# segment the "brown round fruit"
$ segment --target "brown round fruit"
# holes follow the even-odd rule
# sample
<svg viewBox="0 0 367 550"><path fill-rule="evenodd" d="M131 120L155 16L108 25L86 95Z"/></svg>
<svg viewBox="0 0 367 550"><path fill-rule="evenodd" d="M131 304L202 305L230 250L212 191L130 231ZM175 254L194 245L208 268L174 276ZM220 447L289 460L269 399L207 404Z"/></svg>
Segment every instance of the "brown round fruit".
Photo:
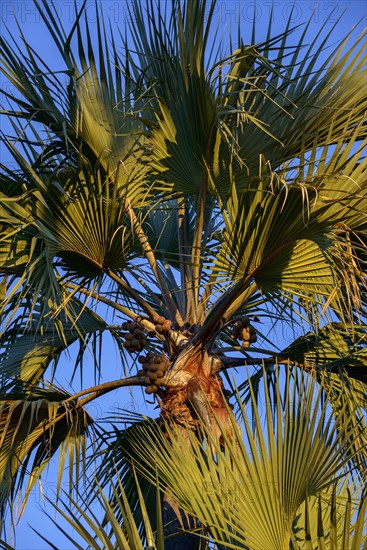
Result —
<svg viewBox="0 0 367 550"><path fill-rule="evenodd" d="M153 363L149 364L149 370L154 372L158 370L159 369L159 365L156 363Z"/></svg>
<svg viewBox="0 0 367 550"><path fill-rule="evenodd" d="M242 335L240 335L242 339L246 341L250 339L250 333L248 329L247 328L243 328L245 329L242 329L241 334Z"/></svg>
<svg viewBox="0 0 367 550"><path fill-rule="evenodd" d="M171 328L171 321L168 320L164 322L162 326L165 331L169 331Z"/></svg>

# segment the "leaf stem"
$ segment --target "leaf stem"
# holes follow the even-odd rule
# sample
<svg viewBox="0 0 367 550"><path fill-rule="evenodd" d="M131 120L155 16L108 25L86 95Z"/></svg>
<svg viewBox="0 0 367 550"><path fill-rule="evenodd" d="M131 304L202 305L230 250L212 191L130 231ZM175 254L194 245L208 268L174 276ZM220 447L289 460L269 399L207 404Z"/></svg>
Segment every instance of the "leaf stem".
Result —
<svg viewBox="0 0 367 550"><path fill-rule="evenodd" d="M201 260L201 254L203 245L202 241L202 237L205 218L205 209L207 194L207 181L206 177L200 187L195 223L195 228L192 249L191 261L192 269L192 275L191 284L194 306L192 313L192 318L189 320L193 323L197 323L198 319L199 288L200 284Z"/></svg>
<svg viewBox="0 0 367 550"><path fill-rule="evenodd" d="M62 285L66 287L91 297L98 301L99 301L113 308L127 316L133 319L138 315L134 312L123 306L106 297L95 292L91 292L82 287L78 288L78 286L71 283L62 283Z"/></svg>
<svg viewBox="0 0 367 550"><path fill-rule="evenodd" d="M147 259L150 265L162 294L162 297L168 309L172 314L175 320L179 325L183 325L183 320L177 306L172 297L171 292L161 271L147 237L133 209L129 203L127 203L128 212L131 217L133 225Z"/></svg>
<svg viewBox="0 0 367 550"><path fill-rule="evenodd" d="M218 353L217 357L219 361L215 364L218 365L213 370L217 372L231 368L247 366L258 365L275 365L273 364L294 366L298 367L307 372L314 370L314 367L310 366L307 366L296 361L293 361L288 358L282 358L278 356L253 358L239 357L232 357L222 356Z"/></svg>
<svg viewBox="0 0 367 550"><path fill-rule="evenodd" d="M102 395L109 392L122 387L131 386L140 386L144 385L144 377L140 376L133 376L128 378L107 382L81 391L69 397L66 401L69 401L77 399L82 396L87 395L84 399L78 400L77 406L80 407L84 406L85 404Z"/></svg>

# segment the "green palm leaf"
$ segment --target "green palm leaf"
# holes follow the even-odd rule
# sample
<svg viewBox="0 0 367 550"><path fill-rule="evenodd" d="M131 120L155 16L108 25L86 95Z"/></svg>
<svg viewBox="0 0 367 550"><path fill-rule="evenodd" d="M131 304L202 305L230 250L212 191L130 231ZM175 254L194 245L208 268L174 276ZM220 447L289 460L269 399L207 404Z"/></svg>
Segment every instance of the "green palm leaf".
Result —
<svg viewBox="0 0 367 550"><path fill-rule="evenodd" d="M254 433L247 418L246 409L240 409L245 437L244 441L234 424L234 440L229 439L224 433L226 452L222 454L218 443L211 439L209 445L202 444L189 434L190 446L179 430L168 428L171 444L155 430L135 431L131 433L131 443L134 449L134 456L139 455L138 468L154 483L154 466L157 470L161 483L168 485L179 505L199 520L219 546L225 548L284 548L291 543L293 525L299 510L312 495L317 496L334 485L348 459L350 428L346 427L343 433L336 437L327 403L320 407L322 393L312 381L297 377L294 384L285 394L285 402L282 408L280 396L280 380L278 376L277 383L278 399L274 422L265 384L265 411L253 406L255 429ZM328 527L324 527L322 537L332 536ZM361 521L361 515L352 529L358 530ZM357 537L359 541L363 541L361 532ZM265 428L261 412L265 413Z"/></svg>
<svg viewBox="0 0 367 550"><path fill-rule="evenodd" d="M225 224L220 249L214 261L214 272L220 277L230 277L237 281L253 278L259 289L277 299L283 294L285 297L296 296L306 304L311 301L326 308L331 307L344 321L359 304L361 297L360 289L364 284L363 271L356 262L354 249L350 245L350 239L354 228L358 228L363 220L366 200L365 189L354 182L344 196L337 199L328 201L327 195L332 193L333 187L327 188L327 182L322 183L326 189L324 198L321 183L319 195L318 189L296 183L286 184L279 181L277 174L267 171L259 182L239 196L233 185L230 197L222 209ZM344 230L339 230L341 215L345 221ZM349 301L345 300L343 290L349 294ZM265 160L260 157L260 167L265 165ZM340 185L333 182L335 189L341 189Z"/></svg>
<svg viewBox="0 0 367 550"><path fill-rule="evenodd" d="M349 490L343 489L337 493L335 484L332 489L316 498L309 497L305 501L304 511L300 509L293 528L295 533L292 542L292 548L299 550L325 547L330 547L341 550L345 548L362 548L363 541L367 542L362 534L365 524L366 498L362 496L358 505L354 499L352 501Z"/></svg>
<svg viewBox="0 0 367 550"><path fill-rule="evenodd" d="M35 308L31 322L20 317L12 323L2 335L0 339L1 345L0 362L3 379L2 385L19 381L29 385L36 384L42 379L45 372L51 361L59 356L61 352L78 339L82 341L89 338L91 334L106 330L106 322L91 310L74 298L69 298L68 306L55 318L49 308Z"/></svg>
<svg viewBox="0 0 367 550"><path fill-rule="evenodd" d="M88 502L84 501L83 495L78 495L78 500L71 498L66 501L60 498L58 504L51 502L55 509L64 519L88 545L88 547L98 550L107 548L112 550L133 548L137 550L142 550L148 546L153 550L164 550L163 531L161 520L161 504L159 498L159 491L157 487L157 505L155 513L158 527L157 531L153 532L151 521L151 514L148 514L137 480L135 480L135 491L138 496L139 504L143 512L143 533L139 534L138 527L134 520L132 507L122 487L121 480L117 477L116 496L119 489L119 494L116 499L115 504L122 519L116 517L116 510L112 506L100 486L96 487L96 500L105 512L105 518L101 519L96 516ZM75 537L71 536L49 515L56 528L61 531L75 548L83 548L75 541ZM40 537L51 545L53 541L38 533Z"/></svg>
<svg viewBox="0 0 367 550"><path fill-rule="evenodd" d="M281 352L282 356L287 357L291 360L314 368L318 367L323 369L332 371L338 368L345 369L349 376L357 379L360 378L362 382L366 382L363 367L366 363L367 358L366 353L366 326L362 325L355 327L350 326L346 329L339 323L334 322L328 324L321 328L316 332L311 332L300 337Z"/></svg>
<svg viewBox="0 0 367 550"><path fill-rule="evenodd" d="M3 75L22 93L22 99L9 97L22 111L8 110L10 116L28 119L43 124L56 134L63 154L78 153L83 143L83 152L94 161L98 160L113 179L117 177L120 189L129 194L130 200L141 200L144 194L130 183L135 180L143 181L143 168L136 162L142 154L138 152L137 143L141 140L142 128L138 120L132 116L135 108L119 104L124 99L114 93L116 88L120 93L123 85L132 86L127 60L125 71L118 69L123 66L113 41L111 53L104 24L98 14L98 35L97 44L99 65L97 69L96 57L91 46L91 36L87 18L83 14L85 3L76 17L76 21L69 35L65 32L53 3L42 2L43 8L36 2L40 14L53 38L66 65L66 70L59 72L69 77L69 83L66 89L61 80L61 75L56 74L47 67L27 43L25 37L21 36L26 53L17 50L11 43L2 38L0 43L3 54L4 64L2 69ZM77 61L71 51L71 41L76 37L79 60ZM115 62L115 67L112 74L111 65L104 60L110 53ZM124 168L123 173L117 168L122 161ZM53 151L54 142L48 150ZM49 77L51 73L55 76L54 80Z"/></svg>
<svg viewBox="0 0 367 550"><path fill-rule="evenodd" d="M73 401L68 401L69 395L64 392L55 389L43 390L39 388L30 392L13 391L2 395L0 402L0 495L1 517L3 517L8 500L13 501L25 482L26 488L22 504L23 509L32 488L56 451L60 450L58 489L60 489L61 477L67 459L69 460L70 474L70 488L74 485L73 476L79 479L80 466L85 458L86 448L85 439L92 421L88 414Z"/></svg>
<svg viewBox="0 0 367 550"><path fill-rule="evenodd" d="M98 490L98 486L109 491L110 505L113 509L115 517L122 523L123 518L119 502L126 497L132 511L134 520L141 535L144 531L144 514L140 504L140 493L135 489L138 483L149 516L153 531L160 528L156 522L157 518L153 512L157 506L157 491L154 483L150 482L136 470L134 464L139 458L134 452L130 439L130 433L144 431L148 427L156 426L155 421L139 414L122 411L115 411L113 419L107 418L105 420L113 423L114 430L105 431L99 441L99 449L97 454L101 456L101 462L98 468L95 481L87 498L92 498L93 491ZM129 427L125 429L119 429L119 423L115 425L117 419Z"/></svg>

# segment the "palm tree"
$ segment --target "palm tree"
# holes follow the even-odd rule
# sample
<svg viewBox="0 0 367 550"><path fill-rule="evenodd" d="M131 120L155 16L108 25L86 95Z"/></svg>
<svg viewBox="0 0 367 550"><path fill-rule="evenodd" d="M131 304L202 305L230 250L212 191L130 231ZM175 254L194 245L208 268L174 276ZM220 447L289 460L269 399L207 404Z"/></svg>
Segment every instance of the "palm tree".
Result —
<svg viewBox="0 0 367 550"><path fill-rule="evenodd" d="M366 147L363 34L345 49L349 36L328 51L331 32L307 44L308 21L297 42L291 27L292 13L282 33L273 37L271 19L264 40L258 41L254 22L251 39L238 38L226 56L213 28L215 1L159 3L132 1L128 38L109 29L98 7L96 36L90 31L84 3L70 31L64 29L52 2L34 1L62 59L63 70L53 71L20 33L20 40L1 38L2 72L20 95L5 93L10 103L1 113L9 118L15 135L1 138L17 169L2 167L0 219L1 322L0 501L2 512L24 484L27 495L53 456L58 452L60 476L69 459L71 485L78 481L86 457L88 437L99 436L103 458L96 494L115 477L116 457L123 441L127 449L119 463L123 472L120 492L111 494L120 517L146 518L142 501L158 484L164 491L163 520L166 535L180 526L209 533L216 544L240 544L236 538L222 542L220 526L215 532L167 474L167 450L179 445L191 451L180 464L203 470L199 458L204 452L212 474L222 480L220 455L235 457L242 452L236 420L228 404L228 394L234 395L246 426L245 402L256 404L261 391L272 392L274 419L290 406L286 396L300 376L316 380L333 416L343 458L328 474L328 483L334 483L328 502L348 488L335 485L336 472L347 464L365 481L366 443L364 412L366 405ZM126 432L103 433L86 410L86 405L106 392L130 386L142 386L161 410L157 422L140 419ZM51 383L60 357L77 341L80 347L75 368L82 370L85 351L93 350L96 374L109 368L100 360L101 340L111 337L121 353L122 376L71 394ZM136 446L155 438L159 457L152 474ZM315 484L299 503L321 514L321 501L311 501L325 486ZM200 536L166 538L166 548L193 548ZM295 338L283 350L276 347L271 338L289 326ZM236 388L229 373L234 367L248 367L248 377ZM282 400L277 368L287 372ZM279 544L296 544L287 531ZM126 496L132 508L118 505Z"/></svg>

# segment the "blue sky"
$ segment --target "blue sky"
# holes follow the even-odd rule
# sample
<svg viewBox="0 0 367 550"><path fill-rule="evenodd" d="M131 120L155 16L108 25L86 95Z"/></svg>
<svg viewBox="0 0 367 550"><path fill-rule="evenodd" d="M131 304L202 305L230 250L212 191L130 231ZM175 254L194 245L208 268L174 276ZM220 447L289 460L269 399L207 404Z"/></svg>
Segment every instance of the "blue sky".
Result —
<svg viewBox="0 0 367 550"><path fill-rule="evenodd" d="M272 3L274 7L274 33L282 32L294 3L292 23L298 25L312 18L310 41L323 27L326 33L346 9L347 11L334 33L335 41L342 39L360 19L364 19L364 26L367 22L367 4L364 0L338 1L329 1L323 0L319 2L306 0L299 1L277 0L273 2L264 0L252 1L221 0L217 2L215 16L220 28L219 34L229 38L230 28L235 30L239 21L243 30L244 41L246 44L246 33L250 33L254 12L260 35L266 32ZM15 38L20 34L13 19L15 15L28 41L46 62L53 67L62 68L54 46L31 0L3 0L1 4L1 13L3 22ZM29 526L46 533L60 550L67 550L72 547L62 538L40 510L42 503L42 491L47 496L51 496L55 486L55 468L51 466L49 473L43 483L43 488L37 486L33 491L23 518L16 531L16 550L41 550L50 547L46 543L39 539ZM117 406L123 406L130 410L148 413L143 404L138 391L134 399L126 390L123 394L111 394L90 407L90 413L96 418L106 415L111 415ZM129 18L128 3L124 0L102 0L102 6L105 17L110 18L112 27L117 27L123 32ZM111 380L120 377L121 373L117 351L110 347L103 356L103 365L108 365L108 372L103 381ZM66 28L70 28L74 20L74 1L57 0L56 5L61 19ZM92 31L95 23L94 1L87 1L87 18ZM66 386L70 377L70 359L64 358L65 378L60 378L60 383ZM2 80L1 84L7 92L12 92L12 85ZM1 119L1 128L6 132L8 127ZM1 161L6 163L8 160L3 151ZM72 386L77 390L78 382L77 378ZM87 360L87 368L89 360L92 371L91 358ZM77 1L77 6L81 6L82 2Z"/></svg>

